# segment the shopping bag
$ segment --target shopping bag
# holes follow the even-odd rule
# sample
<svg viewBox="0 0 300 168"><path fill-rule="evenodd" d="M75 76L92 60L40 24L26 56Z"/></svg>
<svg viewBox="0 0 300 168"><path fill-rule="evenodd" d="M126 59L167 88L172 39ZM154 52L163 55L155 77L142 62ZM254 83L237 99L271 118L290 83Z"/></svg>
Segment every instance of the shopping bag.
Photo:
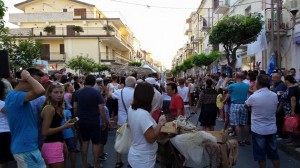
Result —
<svg viewBox="0 0 300 168"><path fill-rule="evenodd" d="M297 115L289 115L285 117L284 121L283 132L289 134L296 135L300 135L300 114L295 114Z"/></svg>
<svg viewBox="0 0 300 168"><path fill-rule="evenodd" d="M116 151L117 152L122 154L126 154L128 153L131 146L131 131L127 122L121 126L117 131L117 136L116 141L114 147Z"/></svg>
<svg viewBox="0 0 300 168"><path fill-rule="evenodd" d="M161 109L159 109L161 108L157 109L154 111L153 111L151 115L154 120L158 123L159 118L161 115Z"/></svg>

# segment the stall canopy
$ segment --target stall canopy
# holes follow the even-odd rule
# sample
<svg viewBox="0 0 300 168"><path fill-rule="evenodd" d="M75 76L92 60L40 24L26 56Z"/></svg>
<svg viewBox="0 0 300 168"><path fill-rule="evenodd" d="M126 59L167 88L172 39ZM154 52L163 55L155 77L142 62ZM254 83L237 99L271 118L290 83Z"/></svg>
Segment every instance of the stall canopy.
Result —
<svg viewBox="0 0 300 168"><path fill-rule="evenodd" d="M122 76L128 76L135 73L139 76L146 76L153 73L153 71L149 68L140 67L124 65L110 65L109 68L111 73L115 73Z"/></svg>

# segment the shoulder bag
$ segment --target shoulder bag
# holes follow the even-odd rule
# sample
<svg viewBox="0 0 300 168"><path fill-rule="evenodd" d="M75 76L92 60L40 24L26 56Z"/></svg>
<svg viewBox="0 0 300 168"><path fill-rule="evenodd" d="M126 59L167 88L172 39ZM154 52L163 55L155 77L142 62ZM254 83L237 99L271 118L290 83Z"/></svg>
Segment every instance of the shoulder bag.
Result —
<svg viewBox="0 0 300 168"><path fill-rule="evenodd" d="M123 99L123 88L121 92L121 97L124 108L127 114L127 120L117 131L117 136L114 148L115 148L116 152L123 154L127 154L128 153L131 146L132 141L131 138L131 131L128 122L128 112Z"/></svg>

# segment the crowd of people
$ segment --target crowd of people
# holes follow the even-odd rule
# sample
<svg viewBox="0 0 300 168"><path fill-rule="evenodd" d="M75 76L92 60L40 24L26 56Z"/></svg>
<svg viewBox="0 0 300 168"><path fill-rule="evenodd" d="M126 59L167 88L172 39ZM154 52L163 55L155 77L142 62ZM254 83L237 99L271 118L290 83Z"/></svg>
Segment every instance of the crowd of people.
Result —
<svg viewBox="0 0 300 168"><path fill-rule="evenodd" d="M155 167L157 147L156 141L159 135L161 127L168 121L172 121L182 114L187 120L201 109L197 124L200 123L204 131L213 131L217 120L224 121L224 131L232 130L231 134L237 136L238 144L241 146L253 144L254 160L259 162L260 167L265 167L266 156L272 160L274 167L279 167L279 157L277 153L276 139L283 138L288 139L288 145L300 145L299 137L294 135L287 135L282 131L284 116L300 113L299 105L300 91L296 75L296 71L293 67L285 77L279 69L268 75L263 71L253 71L235 72L232 79L224 73L218 73L197 78L178 78L168 77L163 81L150 76L146 78L138 79L136 75L126 76L120 76L112 73L110 77L87 74L82 76L76 76L71 73L66 73L65 68L52 75L45 74L36 68L29 68L16 74L9 79L1 79L0 88L0 168L6 168L11 160L15 160L19 168L35 167L39 168L46 167L55 167L61 168L66 167L66 160L70 158L70 168L75 167L77 153L81 152L81 162L83 168L93 167L97 168L101 167L100 161L105 161L109 155L104 150L108 135L108 131L120 128L126 121L130 125L132 141L128 156L129 167ZM87 157L90 140L92 143L93 163L88 163ZM116 168L123 167L122 154L116 153ZM76 147L79 142L80 148Z"/></svg>

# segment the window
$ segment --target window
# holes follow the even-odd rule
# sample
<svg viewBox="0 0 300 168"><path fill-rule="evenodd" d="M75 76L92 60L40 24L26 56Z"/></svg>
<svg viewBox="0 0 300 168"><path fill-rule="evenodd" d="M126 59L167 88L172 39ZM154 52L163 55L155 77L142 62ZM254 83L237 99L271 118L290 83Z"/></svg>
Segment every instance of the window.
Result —
<svg viewBox="0 0 300 168"><path fill-rule="evenodd" d="M63 12L67 12L67 9L65 8L64 7Z"/></svg>
<svg viewBox="0 0 300 168"><path fill-rule="evenodd" d="M65 51L64 44L60 44L59 46L60 50L60 54L65 54Z"/></svg>

